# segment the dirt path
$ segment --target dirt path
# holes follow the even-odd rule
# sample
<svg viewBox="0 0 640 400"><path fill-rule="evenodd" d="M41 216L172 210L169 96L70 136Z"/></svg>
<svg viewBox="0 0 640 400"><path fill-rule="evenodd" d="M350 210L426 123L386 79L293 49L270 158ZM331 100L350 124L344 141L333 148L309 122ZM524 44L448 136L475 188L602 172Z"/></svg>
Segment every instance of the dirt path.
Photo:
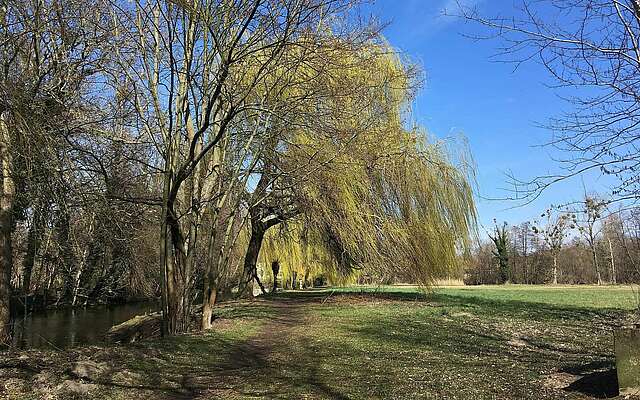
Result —
<svg viewBox="0 0 640 400"><path fill-rule="evenodd" d="M286 339L290 338L291 334L292 328L302 323L304 319L303 304L298 300L279 299L269 301L268 305L276 310L276 317L272 318L253 336L247 341L242 344L237 346L231 354L228 362L220 367L229 370L234 370L243 369L248 367L257 368L267 368L269 363L269 359L275 349L283 346Z"/></svg>
<svg viewBox="0 0 640 400"><path fill-rule="evenodd" d="M300 340L295 334L294 329L304 322L304 306L309 302L298 299L288 299L283 299L258 300L257 304L263 303L272 310L271 315L266 323L254 334L247 340L239 344L233 344L225 357L225 361L216 365L214 369L204 376L201 372L185 375L180 383L181 389L186 391L183 399L201 399L247 397L264 397L269 398L278 397L278 387L287 379L282 376L282 369L289 363L287 346L291 341ZM273 383L273 387L264 387L265 376Z"/></svg>

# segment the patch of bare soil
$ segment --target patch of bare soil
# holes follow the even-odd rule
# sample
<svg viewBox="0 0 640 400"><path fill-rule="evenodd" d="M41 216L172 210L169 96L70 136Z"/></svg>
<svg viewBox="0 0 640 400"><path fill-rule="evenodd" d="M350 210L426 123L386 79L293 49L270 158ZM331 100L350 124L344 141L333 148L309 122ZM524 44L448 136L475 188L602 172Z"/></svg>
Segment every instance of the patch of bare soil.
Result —
<svg viewBox="0 0 640 400"><path fill-rule="evenodd" d="M568 373L562 372L557 372L549 375L545 378L543 383L545 387L556 389L564 389L576 381L580 377Z"/></svg>

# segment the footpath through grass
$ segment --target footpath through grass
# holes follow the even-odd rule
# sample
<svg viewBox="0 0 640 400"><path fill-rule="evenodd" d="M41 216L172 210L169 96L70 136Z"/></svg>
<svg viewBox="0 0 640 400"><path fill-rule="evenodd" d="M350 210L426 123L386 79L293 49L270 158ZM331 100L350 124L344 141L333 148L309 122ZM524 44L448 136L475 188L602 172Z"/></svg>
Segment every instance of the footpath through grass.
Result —
<svg viewBox="0 0 640 400"><path fill-rule="evenodd" d="M509 286L505 287L443 288L426 294L413 287L349 288L288 292L250 302L226 303L219 312L220 317L210 332L123 346L78 348L69 352L39 351L0 354L0 397L17 398L194 399L373 399L574 399L615 397L617 393L615 378L612 329L630 316L634 303L632 290L618 287L580 288Z"/></svg>

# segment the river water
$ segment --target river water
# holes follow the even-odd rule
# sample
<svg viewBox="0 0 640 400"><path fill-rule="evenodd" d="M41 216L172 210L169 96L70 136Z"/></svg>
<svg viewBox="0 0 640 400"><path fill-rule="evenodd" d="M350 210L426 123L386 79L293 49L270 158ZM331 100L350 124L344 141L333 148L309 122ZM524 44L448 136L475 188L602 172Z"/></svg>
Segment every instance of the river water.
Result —
<svg viewBox="0 0 640 400"><path fill-rule="evenodd" d="M118 305L109 305L70 309L62 309L31 313L25 317L19 317L14 322L14 345L19 348L65 348L87 344L95 344L104 340L104 335L112 326L123 322L135 316L149 313L160 310L159 304L154 302L140 302Z"/></svg>

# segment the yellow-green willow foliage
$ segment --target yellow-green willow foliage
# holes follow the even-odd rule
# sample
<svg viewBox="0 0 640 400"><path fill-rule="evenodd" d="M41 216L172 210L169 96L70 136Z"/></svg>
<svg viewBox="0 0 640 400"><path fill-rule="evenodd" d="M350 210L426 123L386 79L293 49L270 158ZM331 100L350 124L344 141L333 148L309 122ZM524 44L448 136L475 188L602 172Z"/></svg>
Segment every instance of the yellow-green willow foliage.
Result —
<svg viewBox="0 0 640 400"><path fill-rule="evenodd" d="M288 88L285 95L294 97L306 91L324 94L309 102L299 101L291 128L286 130L286 140L279 148L279 169L294 189L296 204L301 213L299 217L267 232L260 253L260 262L267 271L273 261L278 261L285 280L294 273L301 279L309 280L322 274L334 283L351 279L360 273L421 283L427 285L435 279L453 274L469 242L469 233L475 223L475 210L470 182L473 178L462 151L451 151L444 142L428 142L424 134L405 130L403 118L415 84L415 70L384 43L376 42L353 51L337 45L329 51L339 68L328 67L316 75L311 64L297 70L315 77L310 86L302 85L300 91Z"/></svg>
<svg viewBox="0 0 640 400"><path fill-rule="evenodd" d="M298 80L298 86L290 85L279 94L291 99L290 104L294 104L287 128L283 129L285 138L280 142L282 170L291 171L302 164L310 167L306 170L325 169L338 162L342 153L367 153L374 157L385 154L398 143L394 138L390 139L388 133L402 125L403 114L417 84L416 68L408 62L402 62L395 52L386 43L378 41L364 44L355 49L336 39L322 44L321 48L315 50L318 57L325 61L315 65L311 62L297 68L296 73L305 77ZM311 174L304 170L300 175L305 179Z"/></svg>
<svg viewBox="0 0 640 400"><path fill-rule="evenodd" d="M380 278L397 279L428 285L435 279L455 274L469 244L469 235L475 224L475 211L471 183L474 174L467 161L466 148L451 149L445 141L428 141L426 135L420 131L408 132L403 126L403 113L412 95L413 69L405 64L385 43L376 43L355 53L345 52L347 68L333 69L315 84L332 94L313 105L317 119L302 129L294 130L282 162L290 167L307 163L312 171L296 181L297 201L302 212L300 218L268 233L260 257L261 264L268 269L272 261L279 261L284 279L295 272L300 279L324 275L334 283L350 279L359 274L369 274ZM306 162L313 153L313 163Z"/></svg>
<svg viewBox="0 0 640 400"><path fill-rule="evenodd" d="M339 281L343 277L336 273L335 260L319 243L318 232L305 229L304 224L300 221L296 221L281 226L268 232L264 240L260 256L260 262L268 270L272 262L277 261L280 265L280 270L283 282L289 281L294 274L299 281L310 283L315 277L324 276L334 283Z"/></svg>
<svg viewBox="0 0 640 400"><path fill-rule="evenodd" d="M403 132L396 134L396 151L384 154L352 153L342 156L336 167L318 173L305 186L305 213L301 221L269 234L260 260L267 266L274 260L280 261L285 280L294 270L300 278L324 275L335 283L363 273L382 278L390 278L430 285L435 279L453 275L458 271L460 257L465 253L469 243L469 235L475 224L475 211L471 186L472 172L463 158L454 159L445 142L427 143L425 138Z"/></svg>

